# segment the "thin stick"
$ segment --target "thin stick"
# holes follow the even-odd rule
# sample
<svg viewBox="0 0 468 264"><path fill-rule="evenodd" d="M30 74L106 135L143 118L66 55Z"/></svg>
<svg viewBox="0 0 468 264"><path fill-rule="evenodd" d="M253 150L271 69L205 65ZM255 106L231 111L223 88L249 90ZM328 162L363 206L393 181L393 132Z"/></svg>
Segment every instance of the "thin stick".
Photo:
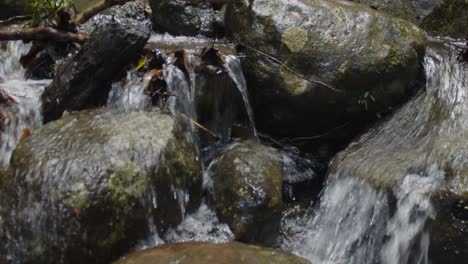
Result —
<svg viewBox="0 0 468 264"><path fill-rule="evenodd" d="M177 113L177 114L188 120L193 124L199 128L206 132L212 136L217 139L221 138L215 134L199 123L192 119L186 115L182 113L178 112Z"/></svg>
<svg viewBox="0 0 468 264"><path fill-rule="evenodd" d="M293 143L297 141L305 141L320 138L324 137L331 134L336 130L346 126L350 124L352 122L348 122L340 126L334 128L322 134L317 135L313 136L304 137L292 138L284 138L278 141L283 142Z"/></svg>
<svg viewBox="0 0 468 264"><path fill-rule="evenodd" d="M14 16L4 20L0 20L0 24L3 24L8 23L12 21L18 20L27 19L33 16L29 14L30 15Z"/></svg>
<svg viewBox="0 0 468 264"><path fill-rule="evenodd" d="M292 73L305 80L309 82L319 84L337 92L342 92L342 90L337 89L323 82L315 80L310 79L299 73L286 65L286 63L270 55L256 49L247 45L243 44L240 44L243 46L257 53L266 57L279 64L286 69Z"/></svg>

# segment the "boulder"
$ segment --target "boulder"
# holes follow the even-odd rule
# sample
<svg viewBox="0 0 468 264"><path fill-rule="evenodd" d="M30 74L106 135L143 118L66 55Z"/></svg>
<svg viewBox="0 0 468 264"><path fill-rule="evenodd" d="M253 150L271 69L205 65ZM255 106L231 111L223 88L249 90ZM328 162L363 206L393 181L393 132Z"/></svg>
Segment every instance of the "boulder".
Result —
<svg viewBox="0 0 468 264"><path fill-rule="evenodd" d="M440 5L436 6L428 16L426 16L422 22L422 28L431 33L444 36L448 36L456 38L468 39L468 2L465 0L444 0Z"/></svg>
<svg viewBox="0 0 468 264"><path fill-rule="evenodd" d="M222 8L223 4L230 1L224 0L149 0L153 13L153 19L154 27L157 31L174 35L180 35L193 36L197 35L212 36L222 35L224 32L224 28L223 24L224 14Z"/></svg>
<svg viewBox="0 0 468 264"><path fill-rule="evenodd" d="M134 60L143 49L150 35L150 28L138 23L127 23L109 22L101 27L92 34L90 38L77 54L69 58L59 69L53 81L46 89L42 96L44 121L49 122L58 119L64 111L76 111L101 105L105 105L111 86L112 82L125 66Z"/></svg>
<svg viewBox="0 0 468 264"><path fill-rule="evenodd" d="M359 131L366 125L364 121L391 110L395 106L405 101L412 95L422 76L420 61L423 51L422 46L425 40L424 32L409 22L391 17L356 3L341 1L300 0L296 1L274 0L256 0L249 6L243 0L228 5L225 22L227 30L243 48L245 55L243 65L259 130L278 136L298 137L325 134L330 138L339 138L341 133L347 138L354 136L353 129Z"/></svg>
<svg viewBox="0 0 468 264"><path fill-rule="evenodd" d="M283 163L279 152L272 148L266 147L255 141L245 141L241 143L234 143L225 150L220 157L211 164L209 169L212 182L212 202L221 220L229 225L234 234L236 239L245 242L254 241L265 244L270 244L273 240L280 223L282 206L282 191Z"/></svg>
<svg viewBox="0 0 468 264"><path fill-rule="evenodd" d="M155 227L161 234L169 227L179 224L186 213L195 209L200 205L202 180L201 166L197 160L195 146L187 140L184 133L170 116L156 112L132 112L124 113L101 109L90 110L68 115L55 122L51 122L20 143L13 155L9 175L1 184L1 195L12 193L9 199L0 201L0 220L6 242L0 245L0 252L9 252L0 256L0 262L7 263L13 259L25 263L107 263L136 246L137 242L147 238Z"/></svg>
<svg viewBox="0 0 468 264"><path fill-rule="evenodd" d="M114 263L117 264L165 264L169 263L190 264L204 264L208 263L227 264L255 264L259 263L278 264L310 264L310 262L304 259L289 253L282 252L277 250L233 242L232 243L220 244L196 243L187 243L169 244L139 252L134 253Z"/></svg>
<svg viewBox="0 0 468 264"><path fill-rule="evenodd" d="M408 179L415 178L431 183L430 189L424 189L420 184L406 185L409 193L428 193L428 201L432 200L433 212L430 252L431 263L464 263L468 257L468 211L466 206L468 201L468 125L466 91L468 76L464 65L457 61L457 51L448 44L444 47L437 47L442 44L434 44L436 47L428 49L425 66L428 78L426 90L397 111L383 123L371 129L337 155L329 168L328 176L349 176L359 178L378 189L393 193L397 196L401 185L411 183Z"/></svg>

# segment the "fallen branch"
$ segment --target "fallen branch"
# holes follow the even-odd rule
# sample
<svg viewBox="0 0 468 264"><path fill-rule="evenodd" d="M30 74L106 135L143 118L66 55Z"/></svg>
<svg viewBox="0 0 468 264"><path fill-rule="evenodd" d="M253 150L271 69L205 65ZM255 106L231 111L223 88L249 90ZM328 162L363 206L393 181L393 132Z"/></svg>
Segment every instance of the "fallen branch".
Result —
<svg viewBox="0 0 468 264"><path fill-rule="evenodd" d="M48 41L52 40L58 42L66 42L64 43L72 42L76 42L81 43L87 40L88 36L83 34L60 31L50 27L34 27L32 28L25 28L5 30L0 30L0 41L9 40L13 40L34 41L32 40L41 41Z"/></svg>
<svg viewBox="0 0 468 264"><path fill-rule="evenodd" d="M109 8L115 5L119 5L126 4L124 3L131 1L129 0L102 0L81 12L77 17L76 21L78 24L82 24L88 20L92 17L108 8Z"/></svg>
<svg viewBox="0 0 468 264"><path fill-rule="evenodd" d="M310 79L291 68L286 65L286 63L268 54L258 50L254 48L244 44L240 45L243 46L259 54L268 58L274 62L278 63L279 64L286 69L292 73L305 80L309 82L318 84L326 87L334 91L338 92L342 92L342 90L337 89L321 81L314 80Z"/></svg>
<svg viewBox="0 0 468 264"><path fill-rule="evenodd" d="M177 113L177 114L186 119L199 128L206 132L212 136L216 139L219 139L219 137L215 134L209 130L199 123L192 119L186 115L182 113L178 112Z"/></svg>

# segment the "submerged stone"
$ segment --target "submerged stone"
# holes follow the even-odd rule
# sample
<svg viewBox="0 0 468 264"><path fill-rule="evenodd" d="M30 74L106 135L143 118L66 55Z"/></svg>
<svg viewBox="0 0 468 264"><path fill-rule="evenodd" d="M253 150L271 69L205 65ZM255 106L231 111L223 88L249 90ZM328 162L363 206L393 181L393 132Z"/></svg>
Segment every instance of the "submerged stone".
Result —
<svg viewBox="0 0 468 264"><path fill-rule="evenodd" d="M228 32L240 46L244 54L243 65L259 130L274 135L292 137L302 137L320 134L327 134L328 138L350 138L365 127L366 121L391 110L395 106L405 101L412 95L422 78L420 60L423 53L424 32L412 23L377 12L362 5L346 1L336 1L302 0L296 1L274 0L255 0L250 5L245 1L235 1L227 6L225 23Z"/></svg>
<svg viewBox="0 0 468 264"><path fill-rule="evenodd" d="M0 200L0 238L8 238L0 246L0 252L7 252L0 255L0 263L107 263L136 246L137 242L147 238L150 233L150 225L156 224L156 228L161 232L181 222L186 212L194 209L199 205L201 197L201 167L197 159L194 145L186 139L185 135L170 116L156 112L133 112L123 113L100 109L68 115L39 129L31 136L20 143L13 156L8 178L1 179L1 193L11 194L9 200Z"/></svg>
<svg viewBox="0 0 468 264"><path fill-rule="evenodd" d="M310 264L310 262L300 257L273 249L239 243L235 242L223 244L219 244L195 243L188 243L170 244L147 250L134 253L114 263L117 264L165 264L169 263L190 264L204 264L208 263L227 264Z"/></svg>
<svg viewBox="0 0 468 264"><path fill-rule="evenodd" d="M212 192L212 201L220 219L228 224L233 232L236 239L244 242L257 241L269 245L275 237L280 223L282 204L282 191L283 163L279 152L272 148L266 147L255 141L246 141L241 143L235 143L227 148L219 159L215 160L210 167L210 175L213 181Z"/></svg>

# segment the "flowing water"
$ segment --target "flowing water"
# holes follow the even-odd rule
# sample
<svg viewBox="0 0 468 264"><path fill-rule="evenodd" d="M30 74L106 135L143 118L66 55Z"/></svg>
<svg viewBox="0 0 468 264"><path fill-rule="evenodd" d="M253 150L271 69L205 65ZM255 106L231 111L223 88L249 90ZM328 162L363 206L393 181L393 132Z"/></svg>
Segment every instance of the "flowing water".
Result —
<svg viewBox="0 0 468 264"><path fill-rule="evenodd" d="M331 174L321 196L320 202L310 208L304 216L285 220L283 228L282 248L306 257L315 263L398 264L429 264L430 230L428 226L437 217L431 201L431 194L443 187L445 175L444 166L450 165L455 170L462 168L466 162L463 155L466 151L467 108L468 104L466 88L468 79L463 64L456 60L457 52L450 45L438 43L435 48L428 48L424 63L427 79L426 90L418 95L399 110L386 122L368 132L335 158L330 170ZM393 186L390 192L376 189L367 183L375 181L381 182L386 186ZM464 184L454 179L452 186L454 192ZM459 138L463 144L454 144Z"/></svg>
<svg viewBox="0 0 468 264"><path fill-rule="evenodd" d="M257 137L257 134L254 119L253 111L250 102L247 87L247 83L243 74L240 60L238 57L231 55L225 57L225 66L230 76L235 83L242 97L246 110L248 117L250 129L252 130L254 137Z"/></svg>
<svg viewBox="0 0 468 264"><path fill-rule="evenodd" d="M30 45L23 44L22 42L8 42L4 50L0 50L0 90L13 98L14 102L5 108L7 115L5 118L6 125L0 133L0 164L4 166L8 165L11 156L25 129L32 130L42 125L41 104L40 97L44 89L50 82L49 80L27 80L25 71L19 62L21 56L29 51Z"/></svg>
<svg viewBox="0 0 468 264"><path fill-rule="evenodd" d="M454 60L455 55L436 49L429 49L424 64L428 78L426 89L394 115L405 117L392 119L387 124L373 130L353 144L370 143L377 133L384 133L386 141L375 143L376 147L370 158L365 153L357 151L351 162L338 157L335 161L336 167L328 178L318 200L310 205L303 215L283 219L279 248L304 256L316 264L429 264L430 223L436 216L431 200L431 194L443 184L444 173L435 161L443 152L436 148L426 153L429 142L441 146L432 139L456 135L463 139L467 126L467 79L463 66ZM24 70L18 63L20 57L29 47L18 42L10 42L0 53L0 89L11 96L15 102L11 107L12 114L1 134L1 162L6 165L25 128L34 129L42 124L40 96L48 81L26 80ZM139 249L167 243L191 241L225 242L233 240L233 235L226 224L220 222L215 212L204 203L195 212L186 214L188 195L183 191L173 187L172 194L178 199L183 218L182 223L160 235L154 222L150 227L151 235L138 245ZM194 72L185 73L168 61L164 68L164 76L168 85L168 90L177 96L170 96L167 102L169 112L176 116L181 113L192 119L197 120L195 105L197 76ZM108 98L108 106L124 111L150 109L150 100L144 92L151 80L151 76L140 76L131 70L124 81L114 84ZM308 158L300 156L296 149L286 149L281 152L285 175L285 195L295 201L295 184L307 181L314 181L319 177L317 171L323 169ZM241 94L252 132L256 136L255 124L246 84L239 59L234 56L226 56L225 67ZM390 191L378 189L352 173L358 171L360 166L366 166L366 172L395 179L395 184ZM226 144L218 142L209 147L205 152L199 151L199 158L209 164L215 161ZM380 165L384 162L391 162L393 167L407 168L417 165L418 170L391 170ZM449 153L455 166L462 166L465 161L457 159L457 151ZM198 145L195 127L190 123L191 128L187 136ZM449 110L439 115L433 112L434 106L445 105ZM204 170L206 189L210 186L210 165ZM451 186L456 189L467 183L455 183ZM189 57L189 63L194 61L194 57ZM147 205L156 208L157 204ZM408 149L415 152L404 152ZM40 227L43 231L49 228Z"/></svg>

